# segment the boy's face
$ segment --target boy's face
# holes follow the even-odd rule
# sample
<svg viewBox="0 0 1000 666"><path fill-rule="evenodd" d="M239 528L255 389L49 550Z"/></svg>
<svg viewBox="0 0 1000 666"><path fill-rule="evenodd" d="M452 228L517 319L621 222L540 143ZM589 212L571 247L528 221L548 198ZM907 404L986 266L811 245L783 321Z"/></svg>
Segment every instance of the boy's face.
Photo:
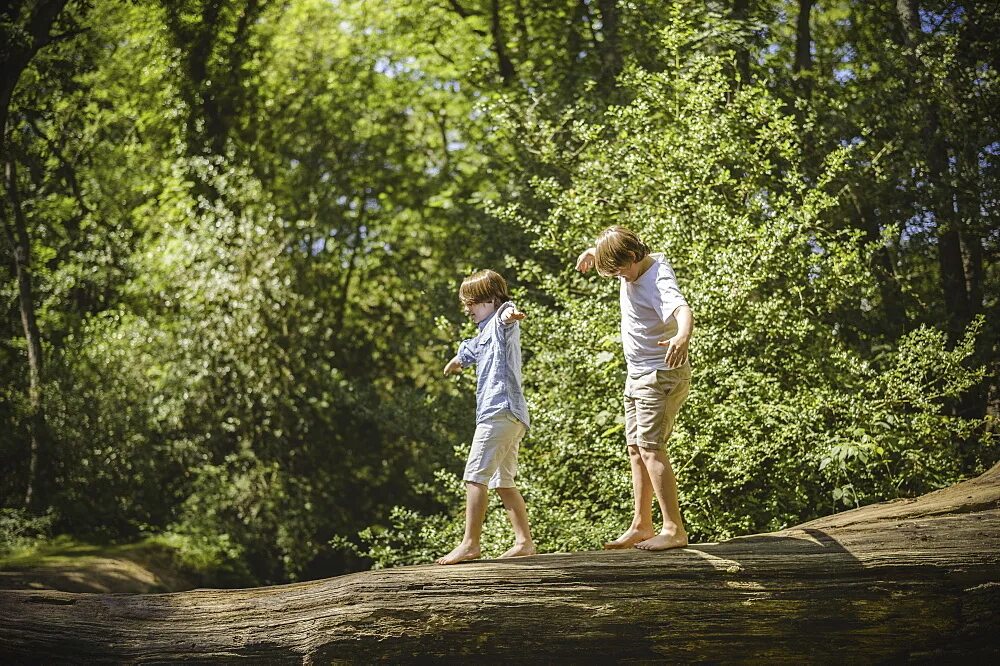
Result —
<svg viewBox="0 0 1000 666"><path fill-rule="evenodd" d="M463 308L466 314L472 318L476 324L490 317L495 312L496 308L493 302L485 303L467 303L463 304Z"/></svg>
<svg viewBox="0 0 1000 666"><path fill-rule="evenodd" d="M638 279L641 269L641 262L633 262L620 266L619 266L615 272L610 275L613 277L619 277L630 283Z"/></svg>

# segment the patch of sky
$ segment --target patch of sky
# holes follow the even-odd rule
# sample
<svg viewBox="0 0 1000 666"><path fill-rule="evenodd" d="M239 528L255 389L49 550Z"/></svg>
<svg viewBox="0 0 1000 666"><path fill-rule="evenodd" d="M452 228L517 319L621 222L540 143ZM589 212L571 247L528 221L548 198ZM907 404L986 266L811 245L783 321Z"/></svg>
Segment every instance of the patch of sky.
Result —
<svg viewBox="0 0 1000 666"><path fill-rule="evenodd" d="M918 13L921 30L925 33L931 34L944 27L950 27L959 24L963 19L965 13L964 8L956 4L952 4L941 11L935 11L924 8L919 9Z"/></svg>
<svg viewBox="0 0 1000 666"><path fill-rule="evenodd" d="M762 188L755 192L751 197L758 206L762 213L771 219L776 216L776 212L770 202L770 193L766 188Z"/></svg>
<svg viewBox="0 0 1000 666"><path fill-rule="evenodd" d="M772 43L766 46L757 53L756 58L758 64L763 64L767 61L768 57L776 55L780 50L780 45Z"/></svg>
<svg viewBox="0 0 1000 666"><path fill-rule="evenodd" d="M402 60L396 61L387 56L380 56L374 60L373 70L390 78L394 78L401 75L410 75L411 79L421 78L424 74L415 67L417 61L414 57L410 56L403 58Z"/></svg>
<svg viewBox="0 0 1000 666"><path fill-rule="evenodd" d="M842 147L851 147L858 146L864 143L864 139L859 136L855 136L848 139L843 137L839 142Z"/></svg>
<svg viewBox="0 0 1000 666"><path fill-rule="evenodd" d="M442 90L450 92L460 92L460 83L456 80L437 80L437 79L432 82L432 87L438 90Z"/></svg>
<svg viewBox="0 0 1000 666"><path fill-rule="evenodd" d="M922 211L910 217L904 224L900 234L900 241L904 244L917 237L933 237L933 233L936 225L936 219L932 211Z"/></svg>
<svg viewBox="0 0 1000 666"><path fill-rule="evenodd" d="M326 239L322 237L316 239L312 242L311 249L311 255L316 256L320 254L325 250L326 246Z"/></svg>
<svg viewBox="0 0 1000 666"><path fill-rule="evenodd" d="M834 68L833 72L834 80L838 83L847 83L856 79L853 69L847 68Z"/></svg>

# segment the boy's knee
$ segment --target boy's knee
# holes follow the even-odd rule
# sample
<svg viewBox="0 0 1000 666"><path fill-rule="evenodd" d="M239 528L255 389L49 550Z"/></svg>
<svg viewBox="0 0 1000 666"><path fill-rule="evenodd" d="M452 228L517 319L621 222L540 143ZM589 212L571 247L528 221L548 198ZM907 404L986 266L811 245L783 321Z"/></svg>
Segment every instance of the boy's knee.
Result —
<svg viewBox="0 0 1000 666"><path fill-rule="evenodd" d="M639 448L639 455L642 457L643 461L650 462L664 459L666 454L664 448L656 448L636 447Z"/></svg>

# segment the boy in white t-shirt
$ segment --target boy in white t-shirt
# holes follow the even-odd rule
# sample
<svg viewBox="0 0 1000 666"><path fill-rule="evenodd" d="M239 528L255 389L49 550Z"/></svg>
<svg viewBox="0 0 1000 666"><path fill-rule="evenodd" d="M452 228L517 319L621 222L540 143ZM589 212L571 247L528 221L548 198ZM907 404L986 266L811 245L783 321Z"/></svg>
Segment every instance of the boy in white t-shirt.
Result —
<svg viewBox="0 0 1000 666"><path fill-rule="evenodd" d="M624 390L626 441L631 466L634 496L634 516L630 527L618 538L605 544L606 549L640 548L646 550L662 550L686 546L688 542L678 504L676 480L666 450L675 419L688 394L691 372L688 360L688 343L693 325L693 314L678 287L674 271L661 254L654 254L631 230L614 225L602 232L593 246L579 256L576 268L585 273L595 266L599 275L620 278L621 334L628 373ZM652 500L654 493L663 515L663 528L656 534L652 521Z"/></svg>

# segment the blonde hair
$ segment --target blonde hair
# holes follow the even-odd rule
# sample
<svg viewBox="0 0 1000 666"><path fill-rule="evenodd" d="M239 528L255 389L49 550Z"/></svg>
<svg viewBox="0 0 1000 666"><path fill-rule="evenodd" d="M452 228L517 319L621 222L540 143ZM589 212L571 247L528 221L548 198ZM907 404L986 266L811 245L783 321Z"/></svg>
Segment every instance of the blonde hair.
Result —
<svg viewBox="0 0 1000 666"><path fill-rule="evenodd" d="M596 243L596 250L595 265L599 274L605 276L613 275L620 269L629 264L639 262L651 253L649 247L642 242L634 232L622 226L613 226L604 230L598 237Z"/></svg>
<svg viewBox="0 0 1000 666"><path fill-rule="evenodd" d="M501 275L491 269L483 269L472 274L463 281L459 290L459 297L462 303L466 305L491 302L497 307L506 302L512 300L509 291L507 283Z"/></svg>

